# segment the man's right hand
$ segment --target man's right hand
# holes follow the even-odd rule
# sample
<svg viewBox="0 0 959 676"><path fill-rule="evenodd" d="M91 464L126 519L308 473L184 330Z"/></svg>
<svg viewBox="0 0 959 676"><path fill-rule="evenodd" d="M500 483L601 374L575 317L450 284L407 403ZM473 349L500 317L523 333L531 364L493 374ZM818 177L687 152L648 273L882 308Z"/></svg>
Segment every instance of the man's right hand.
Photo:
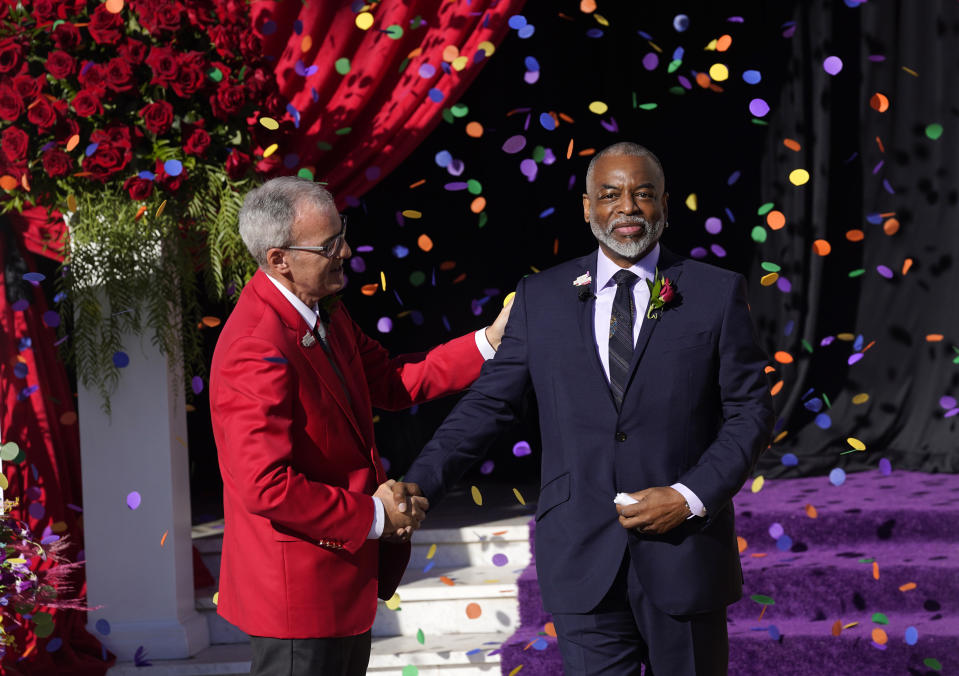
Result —
<svg viewBox="0 0 959 676"><path fill-rule="evenodd" d="M385 522L382 538L392 542L406 542L414 530L418 529L429 507L428 500L423 496L419 486L413 483L396 482L395 480L390 480L380 485L374 495L382 501L385 514Z"/></svg>

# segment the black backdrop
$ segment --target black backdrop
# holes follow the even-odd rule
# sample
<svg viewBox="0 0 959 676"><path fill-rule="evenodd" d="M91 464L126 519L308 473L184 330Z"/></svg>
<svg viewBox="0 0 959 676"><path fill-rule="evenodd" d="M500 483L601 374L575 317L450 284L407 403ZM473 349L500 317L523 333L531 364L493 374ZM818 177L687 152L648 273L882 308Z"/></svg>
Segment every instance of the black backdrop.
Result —
<svg viewBox="0 0 959 676"><path fill-rule="evenodd" d="M459 105L404 164L348 209L355 258L344 297L355 320L393 352L419 350L490 322L517 279L588 251L596 245L581 217L581 195L588 158L578 152L626 139L648 145L664 162L671 209L664 244L684 255L702 246L706 261L747 274L754 317L769 355L788 351L794 362L776 365L771 381L784 380L776 399L778 440L763 457L758 472L769 476L822 474L835 467L862 470L888 457L894 468L959 472L952 402L941 398L959 395L957 274L953 259L959 245L957 215L959 4L952 2L705 2L682 3L689 29L674 29L675 3L605 2L592 15L581 12L577 1L527 3L523 15L536 32L525 40L512 30ZM377 440L394 476L401 474L455 402L447 399L401 413L378 412ZM533 399L528 417L492 448L482 473L505 482L536 482L540 451ZM190 419L195 496L215 512L218 479L205 399L200 395ZM694 78L717 62L728 66L729 79L703 89ZM447 184L478 180L487 203L482 217L469 209L476 195ZM792 286L788 293L759 281L775 263ZM770 203L785 215L786 227L772 231L759 207ZM454 176L436 160L442 150L463 164L462 175ZM545 156L532 182L520 171L521 160ZM885 235L879 213L894 213L901 225L896 235ZM752 98L763 98L772 110L760 120L749 113ZM890 109L881 114L868 103L875 91L888 96ZM809 170L810 182L796 187L786 178L797 167ZM527 145L515 154L502 150L505 140L522 134ZM827 56L840 56L844 68L830 76L821 65ZM733 38L727 52L703 49L725 33ZM813 239L827 239L833 250L824 258L811 251ZM666 71L677 47L686 51L674 74ZM381 282L381 272L387 288L367 297L360 287ZM482 138L467 136L466 124L476 121L484 127ZM761 71L761 83L750 85L741 76L748 69ZM533 454L516 458L513 445L527 440ZM712 235L703 228L708 218L720 218L721 232ZM553 113L559 125L551 131L540 122L541 113ZM848 436L866 443L866 452L849 452ZM528 68L539 66L539 79L532 85L523 79ZM929 138L926 126L942 124L941 138ZM602 100L609 110L598 116L587 107ZM862 229L864 241L849 242L845 232ZM427 253L416 244L423 233L434 243ZM384 316L394 323L389 333L376 328ZM643 65L651 52L659 57L654 70ZM782 144L787 137L800 143L798 153ZM751 235L758 225L766 232L762 244ZM894 278L880 276L877 265L889 266ZM872 342L857 364L847 360ZM942 342L927 342L926 334L943 334ZM901 275L905 258L914 260L907 275ZM689 194L696 194L696 210L686 205ZM851 403L862 392L870 397L865 403ZM217 332L207 334L211 350Z"/></svg>

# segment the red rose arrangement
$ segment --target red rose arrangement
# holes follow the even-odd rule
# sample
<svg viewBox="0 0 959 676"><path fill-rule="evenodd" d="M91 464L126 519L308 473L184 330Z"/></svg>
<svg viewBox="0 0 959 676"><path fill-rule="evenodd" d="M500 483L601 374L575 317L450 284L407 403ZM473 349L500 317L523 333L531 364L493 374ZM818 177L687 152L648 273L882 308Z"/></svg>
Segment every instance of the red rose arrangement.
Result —
<svg viewBox="0 0 959 676"><path fill-rule="evenodd" d="M650 300L647 312L647 318L652 319L658 319L663 309L668 305L677 299L677 291L675 285L670 279L661 277L657 269L654 274L654 280L647 280L647 284L650 290Z"/></svg>

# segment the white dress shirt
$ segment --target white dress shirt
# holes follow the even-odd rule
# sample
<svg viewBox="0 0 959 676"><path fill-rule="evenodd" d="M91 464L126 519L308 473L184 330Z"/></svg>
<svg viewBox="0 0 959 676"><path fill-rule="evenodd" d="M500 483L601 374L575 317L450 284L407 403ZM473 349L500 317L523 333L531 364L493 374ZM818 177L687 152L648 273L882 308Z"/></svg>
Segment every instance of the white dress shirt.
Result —
<svg viewBox="0 0 959 676"><path fill-rule="evenodd" d="M267 277L299 313L312 331L319 324L318 332L322 336L326 336L326 329L319 317L319 309L316 305L311 309L279 281L267 273ZM368 539L377 539L381 537L385 526L385 511L382 501L377 496L371 496L374 503L374 519L368 535ZM478 349L485 360L490 359L495 355L495 350L485 336L485 327L475 332L474 337Z"/></svg>
<svg viewBox="0 0 959 676"><path fill-rule="evenodd" d="M594 281L596 299L594 306L594 333L597 349L607 380L609 380L609 329L612 309L617 287L613 277L622 268L615 263L600 249ZM633 345L637 342L643 322L646 318L646 311L650 298L650 292L646 280L654 281L661 246L657 243L651 252L628 268L638 277L632 290L636 314L633 326ZM705 507L699 498L682 483L675 483L671 487L679 492L685 499L693 516L705 516Z"/></svg>

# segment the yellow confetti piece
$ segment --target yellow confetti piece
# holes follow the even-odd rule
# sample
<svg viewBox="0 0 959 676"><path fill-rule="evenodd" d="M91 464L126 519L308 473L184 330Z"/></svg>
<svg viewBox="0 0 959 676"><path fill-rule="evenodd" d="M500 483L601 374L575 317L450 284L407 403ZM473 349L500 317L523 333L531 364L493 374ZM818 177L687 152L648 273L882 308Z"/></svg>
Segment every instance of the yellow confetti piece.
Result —
<svg viewBox="0 0 959 676"><path fill-rule="evenodd" d="M360 29L365 31L372 27L374 20L373 15L369 12L360 12L355 19L355 25Z"/></svg>
<svg viewBox="0 0 959 676"><path fill-rule="evenodd" d="M858 625L859 624L858 620L857 622L854 622L848 623L842 626L843 631L844 630L849 629Z"/></svg>
<svg viewBox="0 0 959 676"><path fill-rule="evenodd" d="M163 200L157 209L155 213L155 217L158 218L160 217L165 209L167 202L167 200Z"/></svg>
<svg viewBox="0 0 959 676"><path fill-rule="evenodd" d="M435 543L429 547L426 557L428 561L434 557L437 550L437 546Z"/></svg>
<svg viewBox="0 0 959 676"><path fill-rule="evenodd" d="M512 488L513 492L516 498L521 505L525 505L526 503L523 497L520 492L517 488Z"/></svg>
<svg viewBox="0 0 959 676"><path fill-rule="evenodd" d="M477 506L482 506L482 496L478 487L474 485L475 486L471 486L471 494L474 501Z"/></svg>
<svg viewBox="0 0 959 676"><path fill-rule="evenodd" d="M270 117L263 116L258 120L260 124L264 127L269 130L275 130L279 128L279 123L274 119Z"/></svg>
<svg viewBox="0 0 959 676"><path fill-rule="evenodd" d="M704 48L705 51L715 51L718 43L718 39L712 39Z"/></svg>
<svg viewBox="0 0 959 676"><path fill-rule="evenodd" d="M728 68L725 64L717 63L710 66L709 73L711 79L719 82L727 80L729 76Z"/></svg>
<svg viewBox="0 0 959 676"><path fill-rule="evenodd" d="M386 291L386 281L385 274L382 270L380 273L380 278L381 286L383 291Z"/></svg>
<svg viewBox="0 0 959 676"><path fill-rule="evenodd" d="M385 602L386 607L390 610L396 610L400 607L401 601L400 597L398 593L394 593L394 594L390 599Z"/></svg>
<svg viewBox="0 0 959 676"><path fill-rule="evenodd" d="M805 512L808 517L813 519L818 518L818 512L814 505L808 503L805 507Z"/></svg>
<svg viewBox="0 0 959 676"><path fill-rule="evenodd" d="M856 335L852 333L844 332L837 334L836 338L845 342L850 342L856 339Z"/></svg>
<svg viewBox="0 0 959 676"><path fill-rule="evenodd" d="M860 405L867 402L870 399L869 394L865 393L859 393L852 398L852 403L855 405Z"/></svg>
<svg viewBox="0 0 959 676"><path fill-rule="evenodd" d="M417 219L422 218L422 212L415 210L405 210L400 213L406 218Z"/></svg>
<svg viewBox="0 0 959 676"><path fill-rule="evenodd" d="M514 676L518 673L523 669L524 665L521 664L514 668L509 674L509 676Z"/></svg>
<svg viewBox="0 0 959 676"><path fill-rule="evenodd" d="M594 14L595 21L606 28L610 25L609 21L603 16L598 14Z"/></svg>
<svg viewBox="0 0 959 676"><path fill-rule="evenodd" d="M803 185L809 181L810 175L805 169L796 169L789 173L789 181L797 186Z"/></svg>
<svg viewBox="0 0 959 676"><path fill-rule="evenodd" d="M478 50L484 51L487 57L491 56L495 51L495 46L492 42L488 41L482 41L477 47Z"/></svg>
<svg viewBox="0 0 959 676"><path fill-rule="evenodd" d="M858 451L865 451L866 445L860 440L856 438L851 437L847 438L847 443L853 448Z"/></svg>
<svg viewBox="0 0 959 676"><path fill-rule="evenodd" d="M751 493L758 493L762 488L764 484L764 476L760 475L754 479L751 485Z"/></svg>
<svg viewBox="0 0 959 676"><path fill-rule="evenodd" d="M464 70L467 65L469 61L467 57L462 55L452 60L451 67L456 71L460 71Z"/></svg>
<svg viewBox="0 0 959 676"><path fill-rule="evenodd" d="M503 307L504 307L515 298L515 290L514 292L510 292L504 299L503 303Z"/></svg>
<svg viewBox="0 0 959 676"><path fill-rule="evenodd" d="M663 51L661 47L651 41L647 41L651 48L653 48L656 52L661 53Z"/></svg>
<svg viewBox="0 0 959 676"><path fill-rule="evenodd" d="M218 605L218 596L219 592L215 592L212 598L212 601L215 606Z"/></svg>
<svg viewBox="0 0 959 676"><path fill-rule="evenodd" d="M779 278L779 274L774 272L765 275L760 279L761 285L766 287L771 286L777 282Z"/></svg>
<svg viewBox="0 0 959 676"><path fill-rule="evenodd" d="M269 157L276 152L278 148L278 144L274 143L265 149L263 156L265 158Z"/></svg>
<svg viewBox="0 0 959 676"><path fill-rule="evenodd" d="M58 521L52 524L51 529L53 533L61 533L67 530L67 524L63 521Z"/></svg>
<svg viewBox="0 0 959 676"><path fill-rule="evenodd" d="M777 443L783 439L787 436L788 436L788 431L785 430L780 433L774 438L773 443Z"/></svg>
<svg viewBox="0 0 959 676"><path fill-rule="evenodd" d="M71 194L67 198L67 204L68 208L71 212L75 212L78 207L77 201L75 196Z"/></svg>
<svg viewBox="0 0 959 676"><path fill-rule="evenodd" d="M161 537L160 544L161 548L164 547L169 531L167 531L169 530L165 531Z"/></svg>
<svg viewBox="0 0 959 676"><path fill-rule="evenodd" d="M5 490L7 490L9 487L8 481L5 475L0 474L0 489Z"/></svg>
<svg viewBox="0 0 959 676"><path fill-rule="evenodd" d="M688 195L685 201L686 207L692 211L697 211L698 205L698 199L696 193L691 193L693 194Z"/></svg>
<svg viewBox="0 0 959 676"><path fill-rule="evenodd" d="M588 109L595 114L600 115L605 114L608 110L608 105L601 101L594 101L589 104Z"/></svg>
<svg viewBox="0 0 959 676"><path fill-rule="evenodd" d="M6 559L6 563L11 564L21 564L26 563L25 559L21 557L17 557L17 558Z"/></svg>
<svg viewBox="0 0 959 676"><path fill-rule="evenodd" d="M918 77L918 72L914 70L904 66L901 68L906 72L913 76Z"/></svg>

